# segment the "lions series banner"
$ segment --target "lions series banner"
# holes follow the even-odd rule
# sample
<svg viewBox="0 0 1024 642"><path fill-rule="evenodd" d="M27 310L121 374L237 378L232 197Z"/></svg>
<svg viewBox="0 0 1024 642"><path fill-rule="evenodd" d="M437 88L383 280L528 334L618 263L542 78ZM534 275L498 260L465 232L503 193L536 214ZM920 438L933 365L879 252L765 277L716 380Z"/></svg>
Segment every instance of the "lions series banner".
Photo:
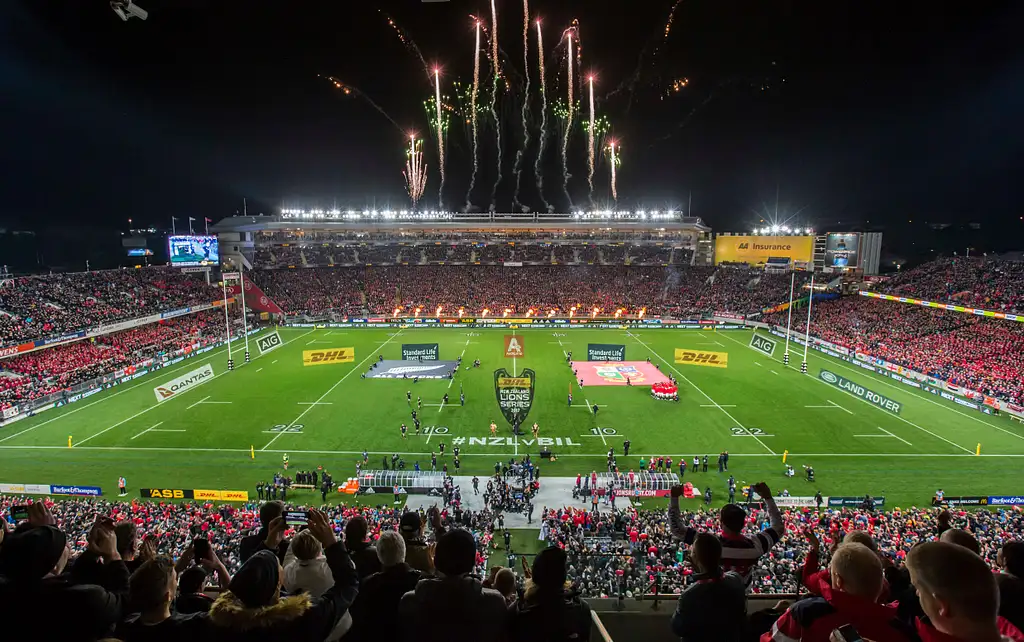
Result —
<svg viewBox="0 0 1024 642"><path fill-rule="evenodd" d="M271 334L262 336L258 338L256 342L261 354L266 353L282 345L282 341L278 333L275 331Z"/></svg>
<svg viewBox="0 0 1024 642"><path fill-rule="evenodd" d="M625 361L625 345L619 344L588 344L588 361Z"/></svg>
<svg viewBox="0 0 1024 642"><path fill-rule="evenodd" d="M354 362L354 347L339 348L318 350L303 350L303 366L309 366L324 365L340 363L350 363Z"/></svg>
<svg viewBox="0 0 1024 642"><path fill-rule="evenodd" d="M500 410L510 425L523 424L532 406L535 389L535 372L531 369L524 369L522 373L517 376L511 376L505 368L494 371L495 389L496 396Z"/></svg>
<svg viewBox="0 0 1024 642"><path fill-rule="evenodd" d="M403 344L401 353L402 355L402 360L420 360L435 361L439 359L439 350L437 342L432 344Z"/></svg>

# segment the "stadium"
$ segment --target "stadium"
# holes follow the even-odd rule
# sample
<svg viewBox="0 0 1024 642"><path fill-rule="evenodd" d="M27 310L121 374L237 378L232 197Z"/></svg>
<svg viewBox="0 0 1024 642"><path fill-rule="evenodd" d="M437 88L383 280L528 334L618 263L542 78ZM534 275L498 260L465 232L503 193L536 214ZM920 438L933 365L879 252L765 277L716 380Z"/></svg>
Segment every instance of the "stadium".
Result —
<svg viewBox="0 0 1024 642"><path fill-rule="evenodd" d="M1021 158L1022 3L891 8L873 3L753 3L544 1L244 3L167 0L0 2L4 92L0 236L0 621L7 639L72 642L1024 642L1024 257L1016 186Z"/></svg>
<svg viewBox="0 0 1024 642"><path fill-rule="evenodd" d="M335 506L337 516L376 515L380 505L423 509L445 501L449 520L501 509L504 527L518 530L508 549L530 556L540 537L551 543L578 541L556 525L614 505L633 504L640 523L656 519L675 485L693 518L728 503L762 506L750 486L765 480L794 529L820 509L859 516L902 516L875 533L894 551L906 546L901 518L931 523L930 505L980 510L972 520L1019 520L1016 461L1024 454L1020 364L1021 334L1015 304L1022 263L989 258L941 259L887 279L876 278L878 235L760 230L753 236L714 235L702 221L673 212L507 215L291 212L276 216L224 218L206 237L171 237L171 266L11 279L4 283L3 427L0 438L6 504L35 495L102 497L127 514L147 514L146 501L230 502L236 520L263 501ZM584 596L596 597L673 590L675 579L653 590L621 542L625 575L585 562ZM783 594L797 589L795 555L758 568L753 591ZM96 499L75 499L53 506L76 510ZM125 292L157 294L118 306ZM241 562L240 551L224 542L233 567ZM634 523L620 526L626 542L638 532Z"/></svg>

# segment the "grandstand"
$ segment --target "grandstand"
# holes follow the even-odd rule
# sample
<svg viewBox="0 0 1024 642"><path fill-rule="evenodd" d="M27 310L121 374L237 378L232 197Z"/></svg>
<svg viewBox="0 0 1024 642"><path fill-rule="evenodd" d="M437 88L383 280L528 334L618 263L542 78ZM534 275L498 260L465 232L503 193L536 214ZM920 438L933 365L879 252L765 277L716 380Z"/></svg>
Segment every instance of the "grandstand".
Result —
<svg viewBox="0 0 1024 642"><path fill-rule="evenodd" d="M1019 541L1024 534L1016 462L1024 455L1023 390L1020 262L985 258L941 259L868 285L861 266L812 273L832 234L812 239L810 260L751 264L715 258L710 230L697 218L569 215L360 218L328 213L227 219L216 227L227 269L244 271L248 317L243 321L239 286L213 284L221 275L154 268L17 278L0 283L0 510L13 529L16 511L47 496L60 498L21 524L67 540L77 557L68 580L128 600L127 570L158 554L195 569L195 536L211 543L206 591L222 600L247 591L253 546L277 537L261 518L277 498L311 520L310 538L287 527L284 541L326 552L319 568L332 603L351 613L354 638L375 608L359 602L359 579L398 531L405 537L409 564L429 575L426 544L437 543L439 569L464 528L472 564L449 572L488 575L497 565L517 567L549 545L566 552L558 568L601 616L580 632L591 639L669 639L668 613L650 608L697 585L690 529L724 533L735 501L748 512L739 529L752 537L765 527L769 550L749 568L748 611L769 610L749 625L770 634L775 598L821 589L815 574L849 532L863 530L887 562L890 596L912 594L903 564L913 548L953 528L955 543L975 543L987 568L1019 573ZM0 598L31 594L11 556L25 554L18 536L4 535L0 554ZM91 624L132 641L134 619L94 612ZM504 385L529 399L520 433L501 404ZM139 535L116 554L104 540L114 521L132 524ZM189 635L223 637L215 610L191 626L214 628ZM679 399L651 395L653 381L675 385ZM88 566L97 556L113 569L129 563L117 578ZM509 597L530 600L522 571ZM403 376L444 366L443 378ZM1011 621L1021 605L1011 601L1001 613ZM869 286L896 301L857 294ZM622 361L604 361L621 348Z"/></svg>

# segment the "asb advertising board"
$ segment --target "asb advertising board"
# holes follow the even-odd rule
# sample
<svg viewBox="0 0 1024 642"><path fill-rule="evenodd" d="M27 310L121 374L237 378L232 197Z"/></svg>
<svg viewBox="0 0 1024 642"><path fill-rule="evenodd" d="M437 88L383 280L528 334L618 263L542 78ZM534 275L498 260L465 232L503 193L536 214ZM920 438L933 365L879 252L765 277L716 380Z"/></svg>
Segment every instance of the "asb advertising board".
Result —
<svg viewBox="0 0 1024 642"><path fill-rule="evenodd" d="M827 237L825 255L825 266L835 268L856 268L859 264L859 234L853 233L829 233Z"/></svg>
<svg viewBox="0 0 1024 642"><path fill-rule="evenodd" d="M219 245L217 236L176 235L168 237L168 255L170 264L174 267L181 267L215 265L219 263Z"/></svg>
<svg viewBox="0 0 1024 642"><path fill-rule="evenodd" d="M786 258L794 262L811 262L813 252L813 236L733 236L719 235L715 240L715 264L726 262L757 264L767 263L769 258Z"/></svg>

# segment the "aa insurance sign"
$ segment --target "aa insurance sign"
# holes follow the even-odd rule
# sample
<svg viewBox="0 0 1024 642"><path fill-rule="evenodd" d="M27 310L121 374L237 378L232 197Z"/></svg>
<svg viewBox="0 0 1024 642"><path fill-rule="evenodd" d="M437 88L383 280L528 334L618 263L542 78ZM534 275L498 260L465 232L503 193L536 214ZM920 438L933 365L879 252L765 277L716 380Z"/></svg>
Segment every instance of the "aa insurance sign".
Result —
<svg viewBox="0 0 1024 642"><path fill-rule="evenodd" d="M256 342L261 354L266 353L282 345L282 341L278 333L276 331L271 334L262 336L263 337L258 338Z"/></svg>
<svg viewBox="0 0 1024 642"><path fill-rule="evenodd" d="M759 335L753 333L749 346L769 356L773 355L776 346L776 342L772 340Z"/></svg>

